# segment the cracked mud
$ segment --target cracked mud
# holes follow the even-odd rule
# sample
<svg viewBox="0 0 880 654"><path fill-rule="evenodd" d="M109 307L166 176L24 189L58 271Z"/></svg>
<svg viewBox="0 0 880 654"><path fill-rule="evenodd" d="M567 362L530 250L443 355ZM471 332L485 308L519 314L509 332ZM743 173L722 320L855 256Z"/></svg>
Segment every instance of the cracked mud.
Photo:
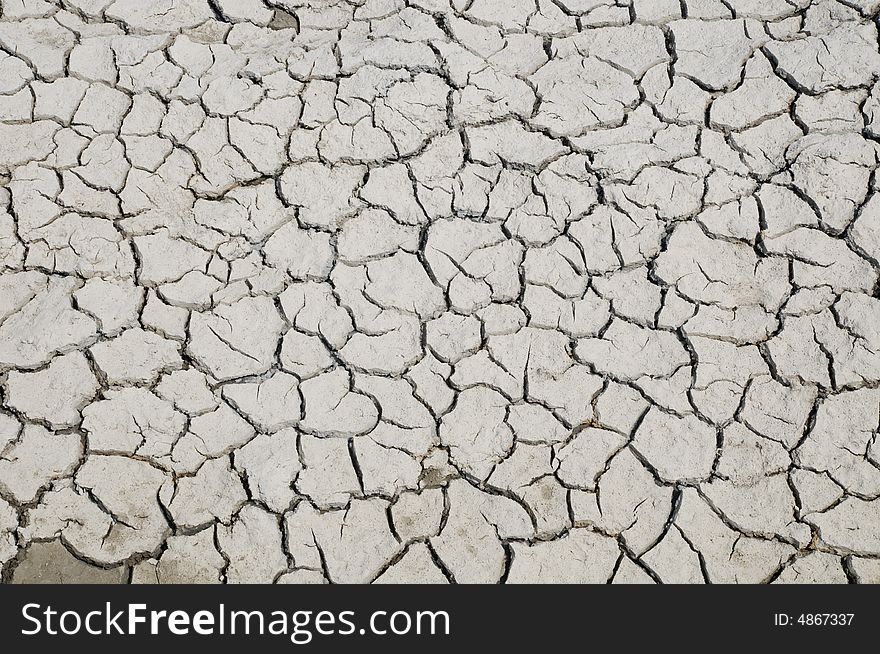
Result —
<svg viewBox="0 0 880 654"><path fill-rule="evenodd" d="M486 582L741 583L880 582L880 158L880 57L876 0L3 0L0 35L0 562L5 582L238 583Z"/></svg>

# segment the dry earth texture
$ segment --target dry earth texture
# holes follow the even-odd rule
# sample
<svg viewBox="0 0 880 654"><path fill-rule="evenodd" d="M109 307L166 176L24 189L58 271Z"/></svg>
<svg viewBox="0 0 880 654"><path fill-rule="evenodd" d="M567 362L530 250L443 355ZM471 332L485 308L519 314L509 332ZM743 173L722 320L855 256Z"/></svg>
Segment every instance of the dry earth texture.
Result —
<svg viewBox="0 0 880 654"><path fill-rule="evenodd" d="M223 582L308 583L417 582L783 583L880 581L880 257L878 0L3 0L0 33L0 557L3 581Z"/></svg>

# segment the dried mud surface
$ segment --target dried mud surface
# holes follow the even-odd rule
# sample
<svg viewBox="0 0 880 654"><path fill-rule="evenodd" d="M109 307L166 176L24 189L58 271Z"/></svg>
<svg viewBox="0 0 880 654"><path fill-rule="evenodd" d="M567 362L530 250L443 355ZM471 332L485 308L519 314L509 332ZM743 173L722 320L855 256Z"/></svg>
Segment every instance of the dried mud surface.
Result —
<svg viewBox="0 0 880 654"><path fill-rule="evenodd" d="M571 582L628 583L880 583L880 198L877 179L880 106L878 0L6 0L0 18L0 562L4 582L205 583Z"/></svg>

